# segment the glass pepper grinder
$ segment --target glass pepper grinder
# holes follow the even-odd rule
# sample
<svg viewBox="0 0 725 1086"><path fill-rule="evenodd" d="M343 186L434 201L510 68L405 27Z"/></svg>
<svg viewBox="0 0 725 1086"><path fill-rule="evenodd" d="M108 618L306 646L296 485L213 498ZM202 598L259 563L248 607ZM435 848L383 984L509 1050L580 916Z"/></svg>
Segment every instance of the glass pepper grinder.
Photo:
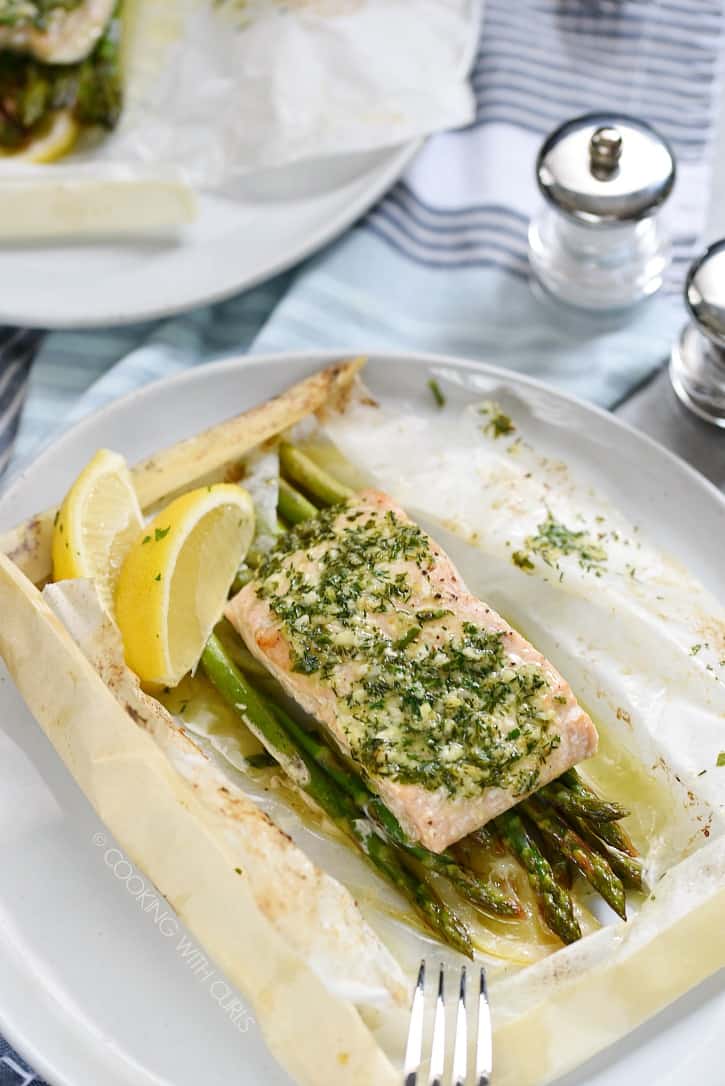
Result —
<svg viewBox="0 0 725 1086"><path fill-rule="evenodd" d="M725 427L725 239L712 244L691 266L685 281L684 300L692 319L684 328L672 351L670 363L670 375L673 387L681 401L698 415L720 427Z"/></svg>
<svg viewBox="0 0 725 1086"><path fill-rule="evenodd" d="M652 127L624 114L593 113L572 119L552 132L541 147L536 164L537 184L546 201L541 212L529 225L529 260L536 279L548 294L572 306L600 313L626 309L658 291L671 258L669 240L656 213L671 193L675 179L675 160L667 143Z"/></svg>

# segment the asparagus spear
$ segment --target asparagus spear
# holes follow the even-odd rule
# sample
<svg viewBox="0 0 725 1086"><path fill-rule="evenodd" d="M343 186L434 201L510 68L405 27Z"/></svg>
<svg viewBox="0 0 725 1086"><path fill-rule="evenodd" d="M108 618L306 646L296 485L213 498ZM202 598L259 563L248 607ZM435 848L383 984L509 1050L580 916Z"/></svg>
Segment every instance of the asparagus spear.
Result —
<svg viewBox="0 0 725 1086"><path fill-rule="evenodd" d="M639 853L626 831L616 822L604 823L597 824L596 829L597 836L608 845L625 855L635 860L639 860Z"/></svg>
<svg viewBox="0 0 725 1086"><path fill-rule="evenodd" d="M573 826L589 846L603 855L616 875L621 879L625 887L637 890L642 890L644 886L642 864L641 860L606 844L597 834L598 827L594 828L583 819L576 818L571 820Z"/></svg>
<svg viewBox="0 0 725 1086"><path fill-rule="evenodd" d="M303 727L278 705L272 703L270 707L297 745L321 766L346 793L385 834L391 843L403 849L427 869L447 878L469 902L489 912L508 917L521 916L521 907L517 900L464 868L448 853L436 854L413 841L408 837L398 821L381 799L369 790L360 776L346 767L325 742Z"/></svg>
<svg viewBox="0 0 725 1086"><path fill-rule="evenodd" d="M245 564L238 570L231 587L231 594L234 595L239 591L254 578L254 572Z"/></svg>
<svg viewBox="0 0 725 1086"><path fill-rule="evenodd" d="M552 841L542 837L538 842L545 857L550 865L558 883L567 890L572 890L576 870L567 858L563 855Z"/></svg>
<svg viewBox="0 0 725 1086"><path fill-rule="evenodd" d="M317 508L303 495L284 479L280 477L279 484L278 506L279 514L287 520L290 524L294 525L311 518L317 514Z"/></svg>
<svg viewBox="0 0 725 1086"><path fill-rule="evenodd" d="M339 482L294 445L283 441L279 447L280 467L285 478L290 482L296 484L305 492L325 505L332 505L345 501L355 494L352 490Z"/></svg>
<svg viewBox="0 0 725 1086"><path fill-rule="evenodd" d="M248 755L246 759L248 765L257 769L265 769L278 765L276 761L266 750L259 753Z"/></svg>
<svg viewBox="0 0 725 1086"><path fill-rule="evenodd" d="M581 873L620 917L626 920L626 911L624 887L605 858L597 852L592 850L572 828L546 802L533 797L522 804L523 811L535 824L544 837L552 842L565 857L571 860Z"/></svg>
<svg viewBox="0 0 725 1086"><path fill-rule="evenodd" d="M91 125L101 125L109 129L114 128L120 118L123 102L123 79L121 45L123 37L118 7L92 54L77 67L77 88L74 112L81 123Z"/></svg>
<svg viewBox="0 0 725 1086"><path fill-rule="evenodd" d="M598 823L616 821L627 816L630 812L619 804L601 799L592 792L582 792L571 790L557 779L540 790L539 794L552 803L566 816L580 817L586 820Z"/></svg>
<svg viewBox="0 0 725 1086"><path fill-rule="evenodd" d="M564 943L571 943L581 938L581 928L574 914L572 901L568 893L557 881L551 866L539 848L537 842L529 831L522 817L513 809L497 817L496 823L506 843L525 869L530 883L540 903L542 913L550 929L561 938Z"/></svg>
<svg viewBox="0 0 725 1086"><path fill-rule="evenodd" d="M231 662L258 686L261 681L267 682L274 681L264 665L250 652L245 644L238 636L235 629L228 620L222 619L215 629L215 635L220 642Z"/></svg>
<svg viewBox="0 0 725 1086"><path fill-rule="evenodd" d="M277 760L299 788L309 795L342 831L352 838L367 858L413 905L424 921L447 943L469 957L474 956L468 931L452 909L442 901L428 881L418 879L403 866L395 849L377 833L373 825L365 818L352 800L312 758L300 749L264 701L247 682L231 661L217 638L213 634L207 643L201 660L205 673L224 698L236 708L250 729Z"/></svg>
<svg viewBox="0 0 725 1086"><path fill-rule="evenodd" d="M500 838L494 830L490 822L468 836L465 840L473 842L486 851L490 851L495 850L498 846L500 849Z"/></svg>
<svg viewBox="0 0 725 1086"><path fill-rule="evenodd" d="M596 833L605 843L630 856L637 859L639 854L631 839L624 829L615 822L597 823ZM571 791L580 796L598 798L595 792L584 783L576 770L570 769L560 779Z"/></svg>

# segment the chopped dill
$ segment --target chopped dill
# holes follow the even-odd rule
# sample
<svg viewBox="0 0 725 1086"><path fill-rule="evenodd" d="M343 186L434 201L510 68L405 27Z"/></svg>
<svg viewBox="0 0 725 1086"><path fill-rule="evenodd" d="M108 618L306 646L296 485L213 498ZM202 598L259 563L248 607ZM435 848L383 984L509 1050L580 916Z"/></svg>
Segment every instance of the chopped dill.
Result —
<svg viewBox="0 0 725 1086"><path fill-rule="evenodd" d="M488 417L488 421L482 428L483 432L495 439L512 434L516 432L516 427L511 418L505 413L497 402L493 401L485 401L478 409L478 413Z"/></svg>
<svg viewBox="0 0 725 1086"><path fill-rule="evenodd" d="M528 573L532 572L535 568L535 564L526 552L517 550L512 553L511 560L518 568Z"/></svg>
<svg viewBox="0 0 725 1086"><path fill-rule="evenodd" d="M536 534L526 538L525 545L528 551L539 555L545 563L561 572L558 562L559 557L575 556L583 570L599 576L607 560L607 552L601 543L594 539L584 530L573 530L554 518L549 510L545 521L538 525Z"/></svg>
<svg viewBox="0 0 725 1086"><path fill-rule="evenodd" d="M437 406L442 409L446 404L446 398L440 387L439 383L434 377L428 380L427 385L432 394Z"/></svg>

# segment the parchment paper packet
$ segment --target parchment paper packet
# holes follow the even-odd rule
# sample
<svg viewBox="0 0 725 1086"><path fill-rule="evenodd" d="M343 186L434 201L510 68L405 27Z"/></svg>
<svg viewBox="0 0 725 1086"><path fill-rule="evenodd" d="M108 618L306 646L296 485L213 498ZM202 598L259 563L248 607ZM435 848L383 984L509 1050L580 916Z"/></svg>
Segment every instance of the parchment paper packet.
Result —
<svg viewBox="0 0 725 1086"><path fill-rule="evenodd" d="M192 188L234 193L244 176L303 160L376 150L468 123L475 116L474 97L466 79L477 43L481 0L123 0L124 105L117 128L111 133L89 130L59 167L6 161L0 176L9 198L0 202L0 240L15 241L70 237L106 237L165 232L174 234L197 214Z"/></svg>
<svg viewBox="0 0 725 1086"><path fill-rule="evenodd" d="M395 145L441 129L463 126L474 117L474 99L466 78L478 39L481 0L261 0L128 0L125 17L127 88L124 112L118 129L93 154L122 162L155 162L179 166L192 184L216 189L249 172L301 160Z"/></svg>
<svg viewBox="0 0 725 1086"><path fill-rule="evenodd" d="M398 1077L364 1018L384 1008L387 1018L403 1015L407 994L400 966L366 923L348 889L314 864L270 818L220 771L160 703L140 689L137 677L125 666L118 631L100 609L92 583L78 579L49 586L45 599L21 568L41 582L49 569L49 539L43 514L0 539L0 655L35 717L122 850L163 892L180 917L250 1004L271 1051L297 1082L309 1086L395 1086ZM141 504L146 509L179 486L233 464L282 428L344 396L360 360L333 366L215 429L194 436L136 466L134 479Z"/></svg>

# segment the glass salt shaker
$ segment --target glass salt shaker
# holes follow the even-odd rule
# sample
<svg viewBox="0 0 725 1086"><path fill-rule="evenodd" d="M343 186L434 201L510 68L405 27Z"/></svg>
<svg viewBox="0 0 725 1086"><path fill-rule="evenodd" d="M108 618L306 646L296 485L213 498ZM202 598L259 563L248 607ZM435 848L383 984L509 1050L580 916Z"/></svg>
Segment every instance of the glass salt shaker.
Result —
<svg viewBox="0 0 725 1086"><path fill-rule="evenodd" d="M684 300L692 319L684 328L672 351L670 363L670 375L673 387L681 401L698 415L720 427L725 427L725 239L712 244L691 266L685 281Z"/></svg>
<svg viewBox="0 0 725 1086"><path fill-rule="evenodd" d="M550 134L542 146L536 162L536 179L546 202L540 214L531 221L529 229L529 261L537 281L549 295L579 309L601 313L624 310L653 295L660 287L671 258L670 243L657 213L672 191L676 172L673 154L665 140L646 123L624 114L592 113L568 121Z"/></svg>

